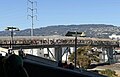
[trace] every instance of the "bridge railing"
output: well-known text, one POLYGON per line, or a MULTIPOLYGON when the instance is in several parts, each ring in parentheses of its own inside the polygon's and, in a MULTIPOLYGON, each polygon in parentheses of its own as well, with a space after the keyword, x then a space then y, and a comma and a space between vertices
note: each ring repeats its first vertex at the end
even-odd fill
MULTIPOLYGON (((65 39, 65 37, 61 38, 56 38, 58 37, 54 38, 49 37, 51 38, 46 37, 48 38, 38 38, 38 37, 33 39, 29 38, 16 38, 14 37, 12 44, 21 44, 36 45, 57 45, 61 44, 59 45, 64 44, 75 44, 75 39, 70 37, 66 37, 65 39)), ((78 38, 77 40, 77 44, 80 45, 99 45, 108 46, 106 45, 111 46, 118 46, 119 44, 119 42, 118 41, 114 41, 109 39, 101 39, 95 38, 97 39, 93 38, 78 38)), ((5 44, 10 44, 11 39, 0 39, 0 45, 5 44)))

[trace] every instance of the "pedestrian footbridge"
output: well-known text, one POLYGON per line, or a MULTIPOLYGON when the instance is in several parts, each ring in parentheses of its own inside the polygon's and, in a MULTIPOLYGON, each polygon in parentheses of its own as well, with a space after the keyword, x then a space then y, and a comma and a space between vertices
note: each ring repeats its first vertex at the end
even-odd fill
MULTIPOLYGON (((74 37, 62 36, 31 36, 33 37, 29 36, 14 36, 14 37, 11 41, 11 37, 10 37, 2 36, 4 37, 0 37, 0 45, 1 47, 5 47, 9 48, 11 44, 13 47, 14 48, 15 48, 19 49, 20 47, 25 48, 32 48, 30 47, 35 48, 41 48, 39 47, 43 48, 48 47, 63 46, 61 47, 70 46, 74 46, 75 44, 75 39, 74 37)), ((109 39, 94 38, 84 37, 78 37, 77 40, 77 46, 84 46, 88 45, 93 46, 102 46, 117 47, 119 46, 119 42, 117 41, 116 41, 109 39)))

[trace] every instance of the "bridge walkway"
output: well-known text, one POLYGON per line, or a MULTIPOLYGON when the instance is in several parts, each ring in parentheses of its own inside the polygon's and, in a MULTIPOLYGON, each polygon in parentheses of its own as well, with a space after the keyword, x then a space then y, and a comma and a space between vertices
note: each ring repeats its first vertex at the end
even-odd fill
MULTIPOLYGON (((0 37, 0 46, 3 47, 10 47, 8 46, 13 45, 14 49, 16 47, 22 47, 20 46, 24 47, 24 46, 29 48, 34 47, 32 48, 37 47, 46 47, 51 46, 51 47, 59 45, 64 46, 74 46, 75 42, 75 38, 73 37, 59 36, 60 37, 56 36, 35 36, 31 38, 32 37, 26 36, 14 36, 14 39, 13 39, 11 44, 11 39, 12 38, 8 37, 3 36, 5 37, 0 37)), ((114 40, 108 39, 94 38, 82 37, 78 37, 77 40, 77 45, 82 46, 88 45, 93 46, 100 46, 104 47, 102 46, 107 46, 114 47, 119 46, 119 42, 114 40)))

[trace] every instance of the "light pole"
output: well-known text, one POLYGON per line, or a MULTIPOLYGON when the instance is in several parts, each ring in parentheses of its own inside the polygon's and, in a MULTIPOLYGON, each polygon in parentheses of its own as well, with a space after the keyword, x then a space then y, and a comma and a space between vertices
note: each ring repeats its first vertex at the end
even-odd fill
POLYGON ((75 68, 77 64, 77 30, 75 33, 75 60, 74 58, 75 62, 75 68))
POLYGON ((14 36, 13 32, 16 31, 20 31, 19 28, 13 27, 8 27, 4 30, 9 31, 10 31, 10 38, 11 36, 10 44, 10 48, 12 51, 13 47, 12 48, 13 41, 13 34, 14 36))
POLYGON ((68 31, 66 35, 64 36, 74 36, 75 38, 75 52, 74 56, 75 68, 77 65, 77 37, 84 37, 85 36, 84 32, 76 32, 78 31, 72 32, 68 31))

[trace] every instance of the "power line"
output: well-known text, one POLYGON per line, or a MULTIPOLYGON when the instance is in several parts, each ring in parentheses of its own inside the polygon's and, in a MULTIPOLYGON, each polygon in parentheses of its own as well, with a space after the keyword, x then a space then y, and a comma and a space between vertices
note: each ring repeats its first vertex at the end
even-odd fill
POLYGON ((35 16, 37 21, 37 15, 34 15, 34 10, 37 14, 37 8, 33 8, 36 7, 34 5, 35 3, 37 7, 37 2, 35 1, 28 0, 27 2, 28 8, 27 9, 27 13, 30 9, 31 12, 32 13, 27 15, 27 18, 30 17, 31 17, 31 30, 30 35, 33 36, 34 36, 34 18, 35 16), (31 6, 30 7, 30 5, 31 5, 31 6))

